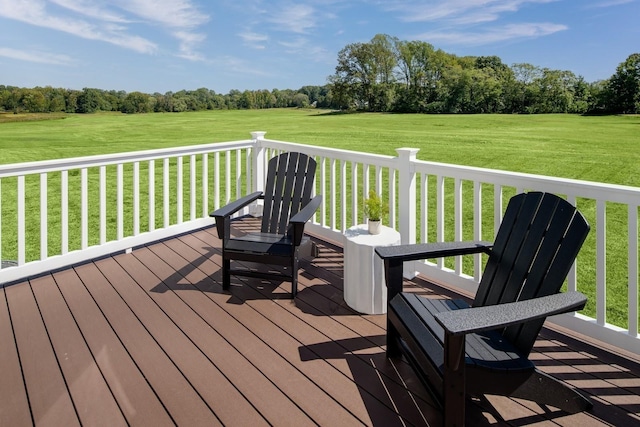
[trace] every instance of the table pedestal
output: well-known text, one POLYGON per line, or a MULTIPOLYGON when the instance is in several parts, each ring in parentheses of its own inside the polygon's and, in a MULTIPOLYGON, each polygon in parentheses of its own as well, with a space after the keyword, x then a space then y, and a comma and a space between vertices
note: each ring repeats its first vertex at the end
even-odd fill
POLYGON ((366 223, 349 228, 344 235, 344 299, 347 305, 361 313, 372 314, 385 314, 387 307, 387 291, 384 276, 384 266, 382 261, 375 253, 374 249, 378 246, 388 246, 400 244, 400 234, 391 228, 383 226, 380 234, 374 235, 369 234, 366 223))

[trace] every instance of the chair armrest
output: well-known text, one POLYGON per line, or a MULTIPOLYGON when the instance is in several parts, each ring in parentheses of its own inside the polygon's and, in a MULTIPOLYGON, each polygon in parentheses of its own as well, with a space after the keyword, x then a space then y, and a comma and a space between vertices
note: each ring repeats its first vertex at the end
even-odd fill
POLYGON ((482 252, 489 253, 494 243, 481 241, 464 241, 462 242, 445 242, 435 243, 413 244, 379 247, 375 249, 376 253, 384 260, 401 261, 408 261, 435 258, 473 254, 482 252))
POLYGON ((500 304, 489 306, 475 307, 434 314, 435 319, 445 330, 446 334, 456 336, 496 329, 518 324, 558 314, 570 312, 583 309, 587 301, 586 296, 579 292, 571 291, 517 302, 500 304))
POLYGON ((322 201, 322 195, 317 195, 308 202, 298 213, 291 217, 289 222, 293 228, 293 238, 294 246, 300 246, 304 232, 304 226, 318 209, 322 201))
POLYGON ((262 192, 255 192, 234 201, 214 211, 209 214, 210 217, 227 217, 231 215, 246 206, 259 198, 262 194, 262 192))
POLYGON ((258 199, 262 194, 262 192, 254 192, 230 203, 210 213, 209 216, 215 218, 216 226, 219 238, 221 239, 225 237, 225 225, 227 222, 227 218, 241 209, 258 199))
POLYGON ((376 247, 375 251, 384 262, 385 277, 388 294, 388 302, 403 290, 402 285, 403 278, 402 273, 404 262, 424 259, 480 253, 490 253, 493 243, 481 241, 464 241, 462 242, 451 242, 431 243, 376 247))

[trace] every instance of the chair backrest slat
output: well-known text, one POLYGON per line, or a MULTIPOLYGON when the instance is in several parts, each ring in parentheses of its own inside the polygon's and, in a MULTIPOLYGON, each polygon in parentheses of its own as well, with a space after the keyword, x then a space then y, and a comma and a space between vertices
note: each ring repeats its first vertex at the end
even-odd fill
POLYGON ((261 232, 267 232, 276 226, 272 223, 273 218, 278 218, 280 213, 280 197, 277 198, 276 189, 282 186, 284 182, 284 173, 286 166, 286 161, 281 161, 282 155, 269 159, 267 172, 267 176, 264 193, 264 203, 261 232))
MULTIPOLYGON (((312 160, 308 157, 300 157, 298 160, 296 174, 294 178, 293 188, 291 200, 290 216, 292 216, 299 212, 302 208, 310 199, 310 193, 307 193, 307 190, 313 182, 313 176, 309 181, 308 176, 308 169, 309 165, 307 161, 312 160)), ((315 176, 315 169, 314 174, 315 176)))
POLYGON ((315 160, 305 154, 293 152, 286 152, 269 160, 267 178, 264 193, 264 207, 261 231, 267 233, 286 234, 289 220, 294 215, 311 200, 311 196, 315 174, 316 164, 315 160))
POLYGON ((277 230, 284 230, 288 222, 288 218, 290 217, 295 183, 298 171, 298 167, 299 153, 289 153, 289 156, 285 172, 284 185, 281 194, 279 188, 277 191, 281 197, 280 202, 280 212, 277 218, 272 218, 272 221, 277 222, 276 226, 277 230))
POLYGON ((526 235, 522 235, 521 247, 514 260, 511 275, 499 302, 510 302, 520 299, 526 299, 531 298, 538 293, 538 287, 532 280, 532 274, 546 270, 552 252, 556 250, 566 227, 565 219, 559 217, 556 208, 558 199, 547 197, 540 200, 534 216, 530 222, 526 235), (520 290, 518 286, 510 286, 509 283, 521 284, 527 282, 526 288, 520 290), (549 228, 552 221, 556 225, 553 230, 549 228), (528 288, 530 296, 523 294, 528 288))
MULTIPOLYGON (((576 208, 560 197, 547 193, 532 192, 517 195, 510 200, 488 261, 473 306, 492 305, 534 298, 553 294, 559 291, 589 231, 589 225, 576 208)), ((520 351, 529 354, 544 320, 540 320, 505 329, 503 333, 520 351)))
POLYGON ((487 263, 475 298, 474 305, 481 306, 498 304, 501 300, 511 274, 516 257, 521 247, 524 236, 529 224, 533 219, 537 210, 537 198, 535 194, 525 198, 519 195, 511 199, 506 210, 500 227, 496 236, 491 254, 487 263))

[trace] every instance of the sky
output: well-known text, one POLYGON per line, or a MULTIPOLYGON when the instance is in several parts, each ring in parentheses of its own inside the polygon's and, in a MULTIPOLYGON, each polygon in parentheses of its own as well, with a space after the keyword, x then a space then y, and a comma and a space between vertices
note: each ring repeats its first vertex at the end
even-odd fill
POLYGON ((376 34, 387 34, 402 40, 421 40, 449 53, 461 56, 498 55, 505 64, 529 63, 539 67, 570 71, 590 82, 609 78, 630 54, 640 52, 640 0, 255 0, 0 0, 0 84, 22 87, 50 86, 72 89, 93 88, 151 93, 207 88, 226 95, 230 90, 297 89, 306 85, 324 85, 335 70, 338 52, 350 43, 369 42, 376 34))

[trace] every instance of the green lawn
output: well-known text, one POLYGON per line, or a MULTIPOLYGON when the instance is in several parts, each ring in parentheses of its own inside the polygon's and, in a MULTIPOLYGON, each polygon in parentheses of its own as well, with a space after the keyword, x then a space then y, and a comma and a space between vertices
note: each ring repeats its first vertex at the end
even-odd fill
MULTIPOLYGON (((283 109, 279 110, 219 111, 166 114, 130 115, 114 114, 15 116, 11 114, 0 114, 0 164, 160 148, 247 139, 251 130, 267 131, 267 138, 313 145, 392 155, 398 147, 420 147, 419 159, 640 187, 640 116, 617 116, 585 117, 573 115, 403 115, 381 114, 334 114, 325 111, 283 109)), ((621 326, 627 326, 626 263, 619 262, 616 257, 626 255, 626 207, 615 207, 607 212, 608 242, 607 276, 609 284, 607 310, 608 320, 621 326)), ((593 277, 595 232, 591 234, 580 256, 588 261, 581 263, 580 277, 593 277)), ((584 289, 590 298, 586 312, 592 315, 595 311, 595 288, 584 289)), ((13 214, 5 214, 3 237, 5 245, 13 239, 7 227, 13 214)), ((590 222, 594 221, 593 207, 580 206, 590 222)), ((6 192, 12 192, 15 186, 2 185, 3 200, 12 200, 6 192)), ((36 257, 39 241, 32 244, 36 257)), ((55 189, 57 182, 51 182, 51 189, 55 189)), ((3 257, 11 252, 5 247, 3 257)), ((429 229, 430 236, 436 232, 429 229)))
POLYGON ((234 140, 247 139, 251 130, 267 130, 267 138, 391 155, 400 147, 420 147, 419 159, 628 185, 640 186, 640 116, 619 116, 585 117, 573 115, 402 115, 380 114, 334 114, 313 110, 269 110, 227 111, 137 115, 105 114, 60 116, 54 120, 12 122, 10 114, 0 116, 0 163, 6 163, 138 150, 234 140))

